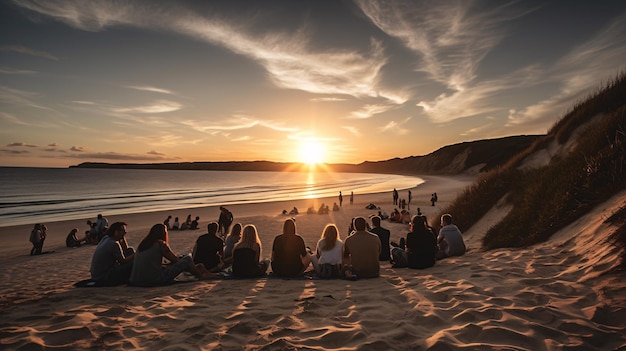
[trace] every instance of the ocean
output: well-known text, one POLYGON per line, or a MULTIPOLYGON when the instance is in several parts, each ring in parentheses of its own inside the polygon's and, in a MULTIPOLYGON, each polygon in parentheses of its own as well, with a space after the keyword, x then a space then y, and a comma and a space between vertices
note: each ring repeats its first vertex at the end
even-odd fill
POLYGON ((0 167, 0 227, 95 217, 98 212, 110 215, 147 212, 209 206, 307 199, 339 195, 342 190, 346 202, 351 191, 357 194, 364 194, 411 188, 424 182, 422 178, 411 176, 352 173, 261 172, 225 171, 132 170, 120 169, 52 168, 0 167))

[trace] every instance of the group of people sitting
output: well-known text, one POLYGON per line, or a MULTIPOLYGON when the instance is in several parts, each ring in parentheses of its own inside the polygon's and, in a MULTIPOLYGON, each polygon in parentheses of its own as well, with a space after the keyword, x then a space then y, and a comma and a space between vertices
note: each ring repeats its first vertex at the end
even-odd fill
POLYGON ((246 278, 264 276, 270 266, 274 275, 285 278, 302 276, 307 272, 313 272, 321 278, 339 278, 350 279, 378 277, 380 273, 380 261, 391 261, 395 267, 425 268, 432 267, 437 259, 465 254, 465 247, 460 231, 452 222, 452 217, 447 214, 442 217, 442 227, 437 237, 422 216, 414 216, 411 221, 411 228, 404 241, 404 247, 397 245, 391 248, 389 243, 390 231, 380 226, 380 216, 371 217, 373 227, 369 228, 366 218, 358 217, 353 219, 349 235, 342 241, 337 226, 331 223, 325 226, 313 252, 297 232, 295 218, 285 219, 282 232, 274 238, 270 259, 263 259, 261 242, 255 225, 236 223, 224 241, 220 236, 218 223, 210 222, 207 226, 207 233, 197 237, 192 254, 176 255, 169 246, 167 225, 155 224, 141 241, 136 251, 130 247, 125 239, 127 223, 117 222, 110 226, 106 234, 96 247, 91 264, 91 279, 103 285, 116 285, 124 283, 140 286, 155 286, 171 284, 180 273, 187 272, 201 280, 213 278, 226 268, 231 266, 232 276, 246 278), (164 258, 169 264, 163 265, 164 258))
POLYGON ((175 217, 173 223, 171 223, 172 216, 171 215, 166 218, 163 223, 168 230, 185 230, 189 229, 191 230, 195 230, 199 229, 199 221, 200 217, 196 216, 194 220, 191 219, 191 214, 189 214, 184 222, 180 223, 179 221, 179 217, 175 217))

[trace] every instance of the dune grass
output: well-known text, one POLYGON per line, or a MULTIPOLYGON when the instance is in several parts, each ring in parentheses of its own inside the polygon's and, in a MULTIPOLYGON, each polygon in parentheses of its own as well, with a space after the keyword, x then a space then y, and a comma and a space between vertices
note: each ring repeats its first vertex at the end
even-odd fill
MULTIPOLYGON (((514 207, 500 223, 488 230, 483 240, 483 248, 488 249, 503 247, 523 247, 547 240, 550 236, 617 192, 626 188, 626 74, 621 73, 612 81, 575 107, 552 127, 548 134, 504 165, 482 176, 442 212, 452 213, 458 226, 465 230, 474 224, 499 201, 505 201, 514 207), (571 152, 554 158, 547 166, 533 169, 521 169, 520 166, 528 156, 552 143, 564 144, 577 135, 576 143, 571 152)), ((626 248, 626 235, 620 234, 615 240, 626 248)))

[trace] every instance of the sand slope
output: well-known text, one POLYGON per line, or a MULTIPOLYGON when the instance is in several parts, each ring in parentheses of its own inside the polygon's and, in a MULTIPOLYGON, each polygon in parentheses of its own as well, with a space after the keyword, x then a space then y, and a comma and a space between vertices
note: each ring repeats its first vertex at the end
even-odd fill
MULTIPOLYGON (((20 250, 13 249, 2 262, 0 329, 0 348, 20 350, 60 349, 227 350, 253 349, 268 350, 457 350, 601 350, 626 349, 626 318, 625 281, 623 273, 608 273, 617 262, 617 251, 604 241, 611 229, 602 220, 626 202, 625 191, 558 233, 549 241, 527 249, 479 251, 481 233, 509 210, 505 207, 496 208, 465 234, 471 251, 462 257, 439 261, 435 267, 425 270, 395 269, 383 262, 380 278, 353 282, 340 280, 278 279, 191 281, 158 288, 115 287, 74 289, 71 283, 87 277, 93 246, 72 249, 58 248, 55 253, 34 257, 26 256, 29 247, 23 244, 25 234, 20 234, 20 250)), ((328 215, 297 215, 297 224, 308 245, 313 246, 326 222, 336 222, 344 235, 351 216, 371 214, 363 205, 374 201, 390 212, 391 194, 357 196, 353 207, 345 204, 341 212, 328 215)), ((265 256, 269 255, 273 236, 279 232, 284 218, 279 212, 292 204, 264 204, 233 207, 237 221, 256 224, 261 232, 265 256)), ((413 190, 426 215, 432 216, 452 199, 468 181, 434 177, 424 187, 413 190), (436 209, 428 206, 429 193, 437 190, 441 200, 436 209)), ((130 241, 135 247, 151 223, 162 220, 161 213, 128 216, 130 241)), ((171 232, 171 245, 177 253, 189 250, 200 231, 171 232)), ((406 225, 385 223, 395 240, 406 233, 406 225)), ((9 240, 10 231, 24 228, 0 230, 2 240, 9 240)), ((306 202, 302 202, 298 208, 305 209, 306 202)))

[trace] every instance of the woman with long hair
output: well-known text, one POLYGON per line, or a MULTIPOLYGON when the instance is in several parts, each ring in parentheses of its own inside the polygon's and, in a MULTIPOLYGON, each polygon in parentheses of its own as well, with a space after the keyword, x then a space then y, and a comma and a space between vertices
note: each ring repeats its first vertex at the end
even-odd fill
POLYGON ((258 277, 264 275, 269 265, 268 260, 261 260, 262 246, 256 227, 253 225, 246 225, 243 229, 240 241, 235 246, 233 252, 233 262, 232 266, 234 275, 240 277, 258 277))
POLYGON ((200 264, 194 265, 192 257, 189 254, 178 257, 171 249, 168 243, 168 232, 165 224, 155 224, 146 236, 141 241, 135 254, 133 266, 130 278, 130 284, 140 286, 151 286, 168 285, 173 283, 175 278, 181 273, 186 271, 191 273, 199 279, 208 279, 216 275, 209 272, 200 264), (169 265, 163 268, 162 263, 163 258, 169 261, 169 265))
POLYGON ((283 233, 276 236, 273 243, 271 264, 273 273, 282 277, 293 277, 302 275, 309 265, 311 261, 311 256, 307 250, 304 241, 302 237, 296 233, 296 228, 295 219, 291 218, 285 221, 283 227, 283 233))
POLYGON ((232 264, 232 256, 235 245, 240 241, 241 237, 242 227, 242 223, 235 223, 231 229, 228 235, 225 240, 224 255, 222 259, 225 265, 232 264))
POLYGON ((322 232, 321 237, 316 246, 316 253, 312 258, 312 263, 317 275, 322 278, 339 278, 342 266, 343 244, 338 230, 335 224, 327 224, 322 232))
POLYGON ((399 268, 404 267, 419 269, 428 268, 434 266, 438 249, 436 240, 432 232, 428 228, 422 216, 416 215, 412 217, 410 231, 406 236, 406 247, 403 249, 399 247, 394 247, 391 252, 394 262, 394 266, 399 268))

